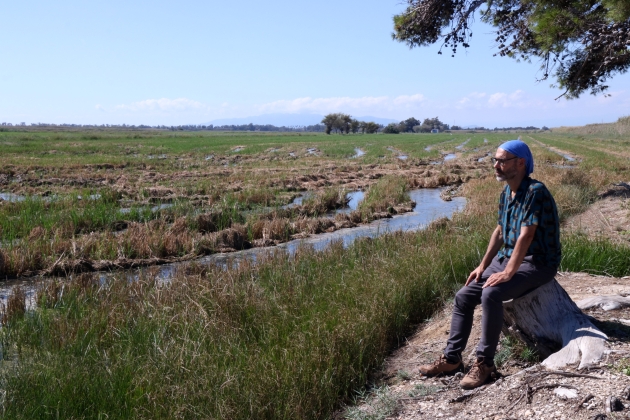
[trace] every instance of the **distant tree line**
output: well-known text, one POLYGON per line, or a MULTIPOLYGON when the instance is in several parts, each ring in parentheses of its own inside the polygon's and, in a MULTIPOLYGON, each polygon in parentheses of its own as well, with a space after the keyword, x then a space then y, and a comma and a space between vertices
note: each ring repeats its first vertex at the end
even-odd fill
POLYGON ((372 122, 366 122, 357 120, 351 117, 350 115, 342 113, 331 113, 324 117, 321 123, 325 128, 324 132, 327 134, 331 134, 332 132, 348 134, 351 133, 355 134, 360 131, 365 134, 370 134, 377 133, 382 127, 382 125, 372 122))
POLYGON ((544 126, 540 128, 532 126, 528 126, 526 127, 506 127, 500 128, 496 127, 492 130, 495 131, 536 131, 540 130, 545 131, 549 130, 549 128, 545 126, 544 126))
MULTIPOLYGON (((177 131, 265 131, 288 132, 324 132, 326 127, 322 124, 317 124, 305 126, 276 126, 269 124, 262 125, 258 124, 228 125, 215 126, 211 124, 209 125, 180 125, 176 126, 158 125, 153 126, 149 125, 105 124, 97 125, 83 124, 64 124, 33 123, 28 127, 43 128, 59 128, 112 129, 122 129, 126 130, 143 129, 147 129, 177 131)), ((1 122, 0 127, 27 127, 26 123, 12 124, 13 123, 1 122)))
POLYGON ((371 134, 379 132, 388 134, 409 133, 427 133, 433 130, 444 131, 449 129, 449 125, 440 121, 438 117, 431 118, 427 118, 422 122, 417 119, 412 117, 397 123, 391 123, 386 126, 371 122, 358 121, 348 114, 340 113, 332 113, 327 115, 323 118, 322 123, 325 127, 325 134, 337 133, 346 134, 359 132, 366 134, 371 134))
POLYGON ((422 123, 417 119, 412 117, 398 123, 391 123, 383 129, 383 133, 393 134, 404 133, 428 133, 433 131, 431 130, 437 130, 441 132, 449 129, 449 125, 440 121, 438 117, 432 118, 426 118, 422 123))
MULTIPOLYGON (((0 127, 5 131, 5 127, 64 128, 106 129, 143 130, 147 129, 177 131, 250 131, 273 132, 324 132, 329 135, 333 132, 347 134, 360 132, 366 134, 381 132, 390 134, 407 133, 428 133, 435 129, 441 132, 447 130, 461 130, 465 128, 456 125, 450 126, 440 121, 438 117, 425 119, 422 123, 417 119, 412 117, 398 123, 391 123, 386 126, 372 122, 359 121, 344 113, 332 113, 325 116, 321 123, 307 126, 277 126, 269 124, 258 124, 228 125, 215 126, 211 124, 207 125, 180 125, 176 126, 158 125, 153 126, 149 125, 105 124, 98 125, 33 123, 29 125, 23 122, 15 124, 4 122, 0 123, 0 127)), ((505 127, 501 128, 495 127, 492 131, 546 131, 550 129, 546 126, 540 127, 528 126, 526 127, 505 127)), ((468 128, 472 130, 490 131, 490 129, 482 127, 468 128)))

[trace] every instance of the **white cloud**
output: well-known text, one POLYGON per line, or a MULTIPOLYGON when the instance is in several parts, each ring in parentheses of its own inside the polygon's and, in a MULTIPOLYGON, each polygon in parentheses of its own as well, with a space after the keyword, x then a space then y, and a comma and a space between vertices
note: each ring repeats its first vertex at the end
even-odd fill
POLYGON ((456 108, 461 108, 466 106, 469 104, 473 105, 471 104, 479 103, 479 100, 484 98, 488 95, 487 94, 482 92, 473 92, 468 95, 464 97, 456 102, 456 108))
POLYGON ((531 98, 522 90, 517 90, 511 93, 501 92, 496 92, 491 94, 483 92, 473 92, 456 101, 455 106, 456 109, 463 109, 467 108, 484 109, 509 108, 517 108, 521 109, 538 107, 543 106, 548 106, 552 103, 547 103, 531 98))
POLYGON ((404 95, 396 97, 393 101, 392 101, 394 105, 411 106, 416 105, 424 101, 425 99, 423 95, 421 94, 417 94, 413 95, 404 95))
POLYGON ((200 102, 184 98, 171 99, 165 98, 159 99, 150 99, 116 106, 116 109, 130 111, 160 111, 164 112, 177 111, 200 111, 207 110, 208 106, 200 102))
POLYGON ((325 114, 331 112, 357 112, 361 113, 370 112, 378 112, 389 111, 405 107, 415 106, 426 100, 422 94, 415 94, 413 95, 402 95, 397 97, 391 98, 387 96, 367 96, 354 98, 352 97, 341 97, 315 98, 307 97, 290 100, 280 100, 260 105, 256 107, 260 113, 299 113, 308 112, 325 114))
POLYGON ((507 108, 518 107, 522 107, 525 105, 524 100, 524 93, 521 89, 509 94, 501 92, 495 93, 490 96, 487 102, 489 107, 500 107, 507 108))

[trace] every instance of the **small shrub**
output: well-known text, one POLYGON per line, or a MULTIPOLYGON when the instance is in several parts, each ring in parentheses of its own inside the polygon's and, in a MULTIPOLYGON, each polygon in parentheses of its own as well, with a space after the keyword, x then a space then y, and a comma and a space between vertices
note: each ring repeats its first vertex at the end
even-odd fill
POLYGON ((409 392, 409 396, 413 398, 426 396, 431 395, 439 391, 444 388, 437 386, 433 385, 417 384, 414 389, 409 392))
POLYGON ((403 369, 401 369, 397 371, 396 375, 397 379, 406 381, 407 380, 411 379, 411 374, 405 370, 403 369))
POLYGON ((384 386, 374 390, 369 397, 366 398, 363 394, 359 396, 364 398, 363 405, 359 407, 355 407, 347 410, 344 417, 349 420, 383 420, 389 417, 395 413, 398 406, 398 394, 390 390, 388 386, 384 386))

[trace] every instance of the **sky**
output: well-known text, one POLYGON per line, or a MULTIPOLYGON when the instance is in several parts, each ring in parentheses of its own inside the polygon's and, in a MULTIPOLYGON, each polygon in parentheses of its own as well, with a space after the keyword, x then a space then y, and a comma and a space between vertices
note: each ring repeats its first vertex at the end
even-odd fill
POLYGON ((276 114, 324 114, 335 112, 400 120, 412 117, 421 119, 436 117, 451 125, 496 127, 577 125, 613 121, 630 113, 630 74, 619 75, 610 81, 609 97, 585 95, 577 100, 554 99, 562 93, 550 86, 551 80, 539 82, 539 63, 520 63, 510 58, 492 57, 496 50, 491 26, 476 22, 470 48, 452 58, 449 54, 437 55, 438 46, 411 49, 391 39, 393 15, 402 12, 406 5, 398 0, 241 1, 237 2, 184 0, 177 1, 147 0, 39 1, 23 0, 3 3, 0 39, 3 60, 0 66, 0 122, 161 125, 202 124, 221 119, 276 114))

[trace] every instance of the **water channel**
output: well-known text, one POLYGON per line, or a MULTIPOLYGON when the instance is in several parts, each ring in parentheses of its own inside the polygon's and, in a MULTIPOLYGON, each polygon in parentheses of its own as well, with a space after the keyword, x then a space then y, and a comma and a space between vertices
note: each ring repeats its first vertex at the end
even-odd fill
POLYGON ((471 140, 470 138, 466 140, 466 141, 459 145, 455 147, 456 149, 461 150, 465 147, 464 146, 471 140))
MULTIPOLYGON (((341 229, 330 233, 320 234, 307 238, 293 240, 273 247, 252 249, 230 253, 214 254, 195 260, 197 264, 227 267, 243 259, 249 259, 255 261, 261 254, 283 250, 290 256, 301 246, 310 246, 319 251, 325 249, 332 242, 342 241, 344 248, 353 243, 356 239, 368 237, 373 238, 384 234, 398 231, 409 232, 421 230, 434 220, 444 217, 451 217, 456 212, 463 210, 467 200, 462 197, 453 197, 452 201, 444 201, 439 197, 444 188, 437 189, 418 189, 410 192, 410 198, 416 203, 412 211, 386 219, 380 219, 368 224, 352 228, 341 229)), ((5 303, 13 287, 17 285, 21 286, 27 295, 27 307, 33 307, 35 298, 35 285, 41 278, 7 281, 0 283, 0 302, 5 303)), ((165 281, 172 277, 178 267, 189 262, 160 265, 156 277, 165 281)), ((347 194, 350 200, 347 208, 337 210, 337 212, 348 212, 356 209, 364 197, 364 192, 356 191, 347 194)), ((113 276, 126 276, 131 282, 138 277, 141 268, 101 274, 102 281, 113 276)))
POLYGON ((2 200, 10 202, 17 202, 24 201, 26 197, 10 193, 0 193, 0 200, 2 200))

